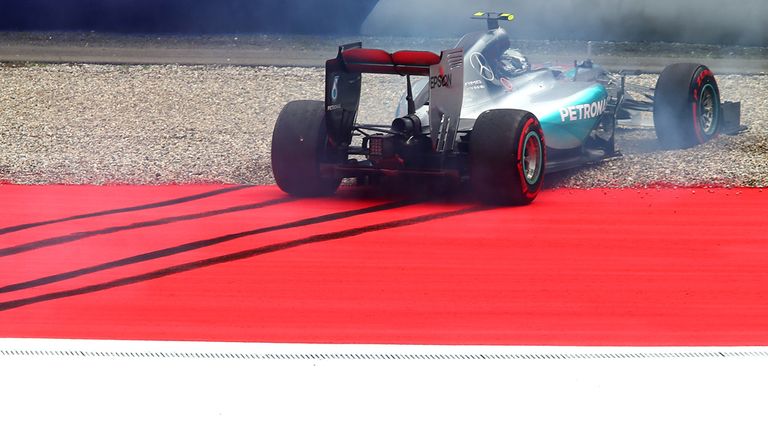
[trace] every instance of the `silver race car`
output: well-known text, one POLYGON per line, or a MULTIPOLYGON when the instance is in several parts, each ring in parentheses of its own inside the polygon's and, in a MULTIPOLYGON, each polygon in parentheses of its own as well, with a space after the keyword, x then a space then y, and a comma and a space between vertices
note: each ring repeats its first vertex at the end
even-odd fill
POLYGON ((474 16, 487 21, 488 30, 465 35, 454 48, 442 51, 440 55, 425 51, 394 51, 364 48, 358 43, 340 46, 336 57, 326 62, 325 101, 292 101, 283 108, 276 122, 272 139, 272 168, 276 182, 283 191, 296 196, 318 196, 334 194, 343 178, 357 178, 359 182, 374 182, 382 176, 436 177, 468 182, 482 203, 519 205, 531 203, 539 193, 545 173, 563 170, 616 156, 615 131, 618 120, 627 119, 640 112, 652 113, 653 123, 661 148, 681 148, 703 143, 719 133, 739 130, 740 104, 721 101, 716 78, 706 66, 687 63, 672 64, 663 70, 654 89, 627 85, 623 75, 611 73, 588 60, 563 69, 533 67, 523 54, 510 46, 510 39, 498 22, 514 19, 510 13, 479 13, 474 16), (362 73, 403 75, 406 79, 405 94, 391 125, 357 124, 356 120, 360 98, 362 73), (412 76, 428 77, 414 83, 412 76))

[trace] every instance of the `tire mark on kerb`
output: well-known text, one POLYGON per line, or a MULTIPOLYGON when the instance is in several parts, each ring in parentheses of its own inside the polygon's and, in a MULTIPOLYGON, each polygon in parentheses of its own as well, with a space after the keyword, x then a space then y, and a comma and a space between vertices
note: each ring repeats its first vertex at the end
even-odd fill
POLYGON ((324 242, 357 236, 368 233, 423 223, 435 220, 448 218, 485 210, 490 207, 478 206, 397 220, 338 231, 315 235, 300 239, 278 243, 233 253, 173 266, 139 275, 121 278, 111 281, 69 290, 51 293, 0 303, 0 311, 4 311, 44 302, 65 298, 83 295, 161 278, 198 269, 250 258, 257 256, 293 248, 308 244, 324 242))
POLYGON ((245 231, 191 242, 96 265, 27 281, 0 287, 0 294, 32 288, 75 278, 81 276, 124 266, 153 260, 234 240, 250 236, 281 230, 338 220, 355 216, 398 208, 414 204, 419 201, 406 201, 392 202, 368 207, 360 209, 343 211, 299 220, 282 224, 245 231))
POLYGON ((96 212, 77 215, 44 221, 28 223, 2 228, 0 228, 0 235, 6 234, 32 228, 64 222, 103 216, 151 209, 179 204, 206 198, 252 187, 251 185, 238 185, 183 197, 152 203, 128 207, 100 211, 96 212))
POLYGON ((15 246, 0 249, 0 257, 8 256, 42 248, 54 246, 72 242, 96 236, 110 234, 130 230, 157 226, 169 224, 177 222, 200 219, 225 214, 257 209, 289 202, 297 200, 296 198, 286 197, 266 201, 258 203, 248 204, 221 209, 211 210, 203 212, 177 216, 172 216, 148 221, 136 222, 131 224, 109 227, 96 230, 80 232, 50 238, 27 243, 15 246))

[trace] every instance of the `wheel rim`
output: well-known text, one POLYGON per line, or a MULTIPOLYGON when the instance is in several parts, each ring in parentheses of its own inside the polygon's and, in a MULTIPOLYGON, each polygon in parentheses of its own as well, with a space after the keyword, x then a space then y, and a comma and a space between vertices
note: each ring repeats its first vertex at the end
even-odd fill
POLYGON ((539 136, 536 132, 532 131, 526 135, 521 161, 523 174, 526 181, 529 185, 535 184, 538 180, 540 176, 543 163, 542 156, 541 140, 539 136))
POLYGON ((707 84, 702 88, 699 103, 699 124, 703 133, 708 136, 714 133, 717 126, 718 117, 719 113, 716 99, 717 99, 716 93, 714 88, 711 84, 707 84))

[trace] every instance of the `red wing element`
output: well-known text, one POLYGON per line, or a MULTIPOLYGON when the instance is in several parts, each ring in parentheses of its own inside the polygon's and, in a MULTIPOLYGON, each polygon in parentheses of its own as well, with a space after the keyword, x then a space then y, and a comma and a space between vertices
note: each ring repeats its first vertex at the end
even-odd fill
POLYGON ((342 56, 347 69, 352 72, 390 73, 396 73, 391 55, 384 50, 376 49, 354 48, 342 52, 342 56))
POLYGON ((426 51, 397 51, 391 55, 395 64, 399 65, 420 66, 431 66, 440 62, 440 56, 432 52, 426 51))
POLYGON ((354 48, 343 51, 341 55, 348 70, 352 72, 369 73, 399 74, 402 75, 429 75, 429 67, 440 62, 440 56, 434 53, 426 51, 399 51, 392 54, 380 49, 374 49, 354 48))
POLYGON ((433 52, 425 51, 398 51, 392 54, 393 61, 398 67, 398 72, 402 74, 421 75, 429 75, 429 66, 440 63, 441 57, 433 52))

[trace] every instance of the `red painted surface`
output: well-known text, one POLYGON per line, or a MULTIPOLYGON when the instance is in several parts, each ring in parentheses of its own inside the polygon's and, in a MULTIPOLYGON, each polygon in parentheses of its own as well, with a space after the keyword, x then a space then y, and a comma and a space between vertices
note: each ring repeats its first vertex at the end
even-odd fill
MULTIPOLYGON (((577 345, 768 345, 768 192, 752 189, 560 190, 545 190, 530 207, 477 209, 457 215, 454 211, 476 206, 472 203, 422 203, 242 237, 212 245, 9 292, 8 288, 20 283, 181 244, 386 203, 387 199, 366 199, 348 191, 335 198, 299 200, 93 236, 0 257, 0 337, 21 337, 358 343, 577 345), (414 219, 404 226, 381 225, 373 232, 347 230, 427 215, 439 215, 431 220, 414 219), (46 295, 71 291, 100 285, 102 290, 46 300, 46 295), (253 255, 224 262, 200 261, 250 250, 253 255), (197 268, 174 267, 179 270, 162 277, 163 269, 198 261, 208 265, 197 268), (17 300, 43 300, 9 309, 17 300), (160 270, 154 277, 120 280, 160 270), (318 236, 336 231, 335 239, 318 236)), ((1 186, 0 230, 15 225, 150 203, 226 188, 222 186, 1 186)), ((259 203, 286 197, 274 187, 253 187, 171 205, 49 224, 0 234, 0 250, 75 233, 259 203)))

